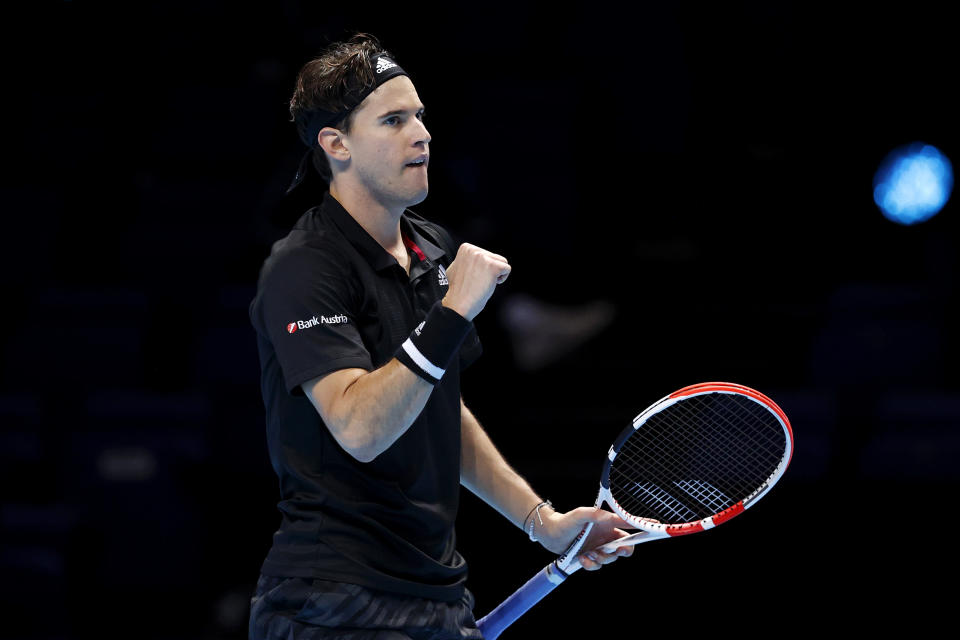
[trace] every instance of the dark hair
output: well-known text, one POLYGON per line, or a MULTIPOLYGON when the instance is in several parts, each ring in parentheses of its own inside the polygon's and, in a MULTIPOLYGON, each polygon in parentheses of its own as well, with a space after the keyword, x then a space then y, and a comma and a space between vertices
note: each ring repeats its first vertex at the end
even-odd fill
MULTIPOLYGON (((382 48, 376 37, 363 33, 358 33, 345 42, 333 42, 321 55, 305 64, 297 75, 295 88, 289 107, 292 120, 297 123, 298 131, 304 126, 305 118, 301 117, 305 113, 318 108, 335 112, 348 108, 344 97, 360 87, 373 85, 375 81, 372 59, 379 55, 393 56, 382 48)), ((319 174, 328 182, 331 178, 330 166, 323 149, 316 145, 313 154, 313 163, 319 174)), ((334 126, 348 134, 352 123, 353 111, 345 118, 334 126)))

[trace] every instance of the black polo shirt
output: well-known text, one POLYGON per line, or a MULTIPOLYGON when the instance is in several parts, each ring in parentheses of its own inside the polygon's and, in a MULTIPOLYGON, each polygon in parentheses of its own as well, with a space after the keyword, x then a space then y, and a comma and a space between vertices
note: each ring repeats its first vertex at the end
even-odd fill
POLYGON ((467 565, 455 548, 454 520, 458 509, 460 461, 460 371, 478 357, 482 348, 473 328, 460 349, 460 366, 449 366, 416 421, 392 446, 369 463, 359 462, 341 448, 299 386, 306 380, 343 368, 377 369, 386 363, 447 290, 446 268, 454 258, 454 248, 445 232, 408 210, 401 218, 401 232, 411 253, 410 274, 355 221, 329 192, 320 205, 303 214, 286 237, 275 244, 262 269, 249 316, 256 330, 262 372, 261 385, 266 411, 269 454, 280 482, 282 522, 261 571, 266 575, 321 578, 451 602, 462 597, 467 565))

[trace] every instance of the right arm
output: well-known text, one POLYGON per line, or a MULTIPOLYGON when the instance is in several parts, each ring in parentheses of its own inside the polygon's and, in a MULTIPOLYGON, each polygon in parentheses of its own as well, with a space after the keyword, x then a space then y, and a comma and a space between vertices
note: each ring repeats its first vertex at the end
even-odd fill
POLYGON ((432 384, 417 375, 394 358, 381 368, 371 372, 361 369, 343 369, 309 380, 302 384, 303 391, 341 446, 360 462, 370 462, 388 448, 406 431, 423 409, 433 388, 432 384))
MULTIPOLYGON (((394 358, 381 368, 368 372, 363 369, 343 369, 303 382, 302 389, 338 442, 346 451, 362 463, 372 461, 405 433, 423 409, 434 385, 416 374, 394 358)), ((447 271, 449 286, 442 304, 470 322, 482 310, 496 286, 507 278, 511 269, 505 258, 468 244, 463 244, 447 271)))

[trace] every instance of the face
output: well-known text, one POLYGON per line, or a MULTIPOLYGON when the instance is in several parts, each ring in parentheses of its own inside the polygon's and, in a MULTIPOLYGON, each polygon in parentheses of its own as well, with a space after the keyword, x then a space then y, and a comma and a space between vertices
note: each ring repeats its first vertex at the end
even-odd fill
POLYGON ((389 208, 403 208, 422 202, 429 192, 427 175, 430 135, 423 122, 424 108, 410 79, 405 76, 399 76, 386 82, 369 95, 354 112, 349 134, 343 135, 343 143, 350 153, 350 164, 361 183, 375 200, 389 208))

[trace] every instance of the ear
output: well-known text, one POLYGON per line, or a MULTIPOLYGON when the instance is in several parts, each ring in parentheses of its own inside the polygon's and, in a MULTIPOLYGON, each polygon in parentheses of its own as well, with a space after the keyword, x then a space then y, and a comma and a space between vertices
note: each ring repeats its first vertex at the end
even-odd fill
POLYGON ((350 157, 350 152, 345 144, 343 134, 340 130, 330 127, 325 127, 318 133, 318 140, 319 144, 331 159, 342 161, 347 161, 350 157))

